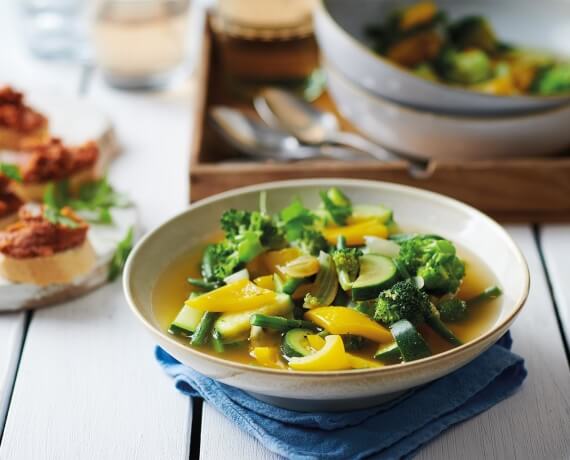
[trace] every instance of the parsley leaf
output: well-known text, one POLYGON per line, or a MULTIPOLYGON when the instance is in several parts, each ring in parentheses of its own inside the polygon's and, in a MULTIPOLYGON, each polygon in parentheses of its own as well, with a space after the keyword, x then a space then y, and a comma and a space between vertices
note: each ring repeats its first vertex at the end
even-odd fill
POLYGON ((77 222, 70 218, 61 214, 60 209, 45 205, 43 213, 45 218, 50 222, 57 225, 61 225, 70 228, 76 228, 80 225, 77 222))
POLYGON ((22 177, 19 169, 18 166, 11 164, 4 163, 0 163, 0 173, 1 173, 10 179, 11 179, 18 182, 22 182, 22 177))
POLYGON ((132 249, 134 240, 134 228, 131 226, 128 230, 125 236, 118 244, 112 259, 110 263, 108 275, 108 281, 114 281, 121 273, 123 269, 128 256, 132 249))
POLYGON ((106 178, 82 184, 76 198, 72 197, 69 189, 69 185, 67 181, 61 181, 49 184, 44 195, 44 203, 49 206, 59 208, 65 206, 69 206, 77 212, 85 219, 93 223, 107 224, 111 224, 113 220, 110 209, 116 207, 125 207, 129 205, 129 201, 126 196, 115 191, 106 178))
POLYGON ((299 238, 305 227, 312 225, 316 218, 314 214, 309 209, 305 208, 301 200, 297 196, 291 204, 282 210, 279 215, 279 220, 285 231, 287 241, 293 241, 299 238))

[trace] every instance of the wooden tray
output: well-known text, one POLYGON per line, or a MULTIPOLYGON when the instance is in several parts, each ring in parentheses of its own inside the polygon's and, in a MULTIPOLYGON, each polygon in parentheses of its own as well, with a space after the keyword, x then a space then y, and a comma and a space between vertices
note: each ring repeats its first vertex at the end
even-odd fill
MULTIPOLYGON (((470 204, 504 222, 531 222, 570 221, 570 156, 544 158, 469 161, 431 161, 425 174, 420 177, 413 177, 409 174, 407 162, 382 163, 373 161, 345 162, 330 160, 310 160, 288 163, 256 162, 245 162, 243 156, 225 143, 211 128, 206 120, 209 106, 222 104, 253 112, 251 106, 235 98, 224 88, 216 46, 210 31, 206 26, 197 73, 198 85, 193 117, 193 131, 190 164, 190 197, 193 202, 211 195, 234 188, 259 183, 298 178, 337 177, 378 180, 401 183, 435 191, 453 197, 470 204)), ((325 93, 315 104, 335 112, 332 101, 325 93)), ((347 123, 343 121, 345 129, 352 129, 347 123)))

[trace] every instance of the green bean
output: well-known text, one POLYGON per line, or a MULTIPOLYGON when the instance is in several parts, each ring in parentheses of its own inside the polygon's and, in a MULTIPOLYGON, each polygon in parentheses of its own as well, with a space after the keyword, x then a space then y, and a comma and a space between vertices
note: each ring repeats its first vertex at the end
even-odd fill
POLYGON ((472 298, 466 301, 468 307, 472 307, 477 305, 485 301, 494 299, 502 295, 502 290, 497 286, 491 286, 483 291, 479 294, 472 298))
POLYGON ((318 329, 316 325, 308 321, 303 320, 287 319, 282 317, 259 314, 255 314, 250 317, 250 324, 252 325, 284 332, 291 329, 300 328, 314 330, 318 329))
POLYGON ((207 292, 213 290, 217 288, 216 284, 205 281, 203 279, 195 278, 191 278, 191 277, 187 279, 187 282, 191 285, 198 288, 203 291, 207 292))
POLYGON ((190 341, 191 345, 196 346, 200 346, 205 344, 208 340, 214 324, 220 313, 210 312, 206 312, 203 316, 198 325, 190 341))
POLYGON ((214 349, 217 353, 221 353, 224 352, 224 345, 221 338, 219 334, 215 329, 212 334, 212 344, 214 349))

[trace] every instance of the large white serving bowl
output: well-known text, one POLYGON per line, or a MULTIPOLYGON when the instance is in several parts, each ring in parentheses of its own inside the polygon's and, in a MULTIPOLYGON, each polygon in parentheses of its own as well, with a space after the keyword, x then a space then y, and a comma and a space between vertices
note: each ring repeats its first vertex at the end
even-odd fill
POLYGON ((518 248, 503 228, 488 217, 471 207, 441 195, 418 189, 389 183, 343 179, 305 179, 264 184, 234 190, 200 201, 148 234, 134 249, 126 265, 124 276, 124 291, 133 313, 152 335, 158 344, 181 362, 210 377, 253 394, 259 398, 284 407, 308 411, 315 410, 339 410, 366 406, 391 397, 405 390, 440 377, 466 364, 495 343, 506 331, 520 311, 527 297, 529 286, 529 275, 527 265, 518 248), (159 275, 179 256, 203 241, 210 234, 219 229, 219 217, 226 210, 232 208, 253 210, 258 208, 260 191, 266 191, 269 212, 274 212, 289 204, 294 196, 300 197, 307 207, 316 207, 319 202, 319 191, 332 186, 341 187, 355 203, 384 204, 394 209, 396 220, 404 227, 421 228, 428 232, 440 234, 474 251, 487 263, 503 290, 500 314, 492 328, 481 336, 455 349, 417 361, 374 369, 330 372, 299 372, 276 370, 237 363, 203 353, 175 340, 160 327, 153 310, 152 292, 159 275))
MULTIPOLYGON (((364 30, 367 25, 381 23, 390 12, 405 5, 417 2, 417 0, 321 0, 315 14, 315 30, 320 49, 325 56, 350 79, 379 96, 414 107, 433 111, 466 114, 494 114, 519 113, 552 107, 570 102, 570 94, 555 96, 493 96, 429 81, 418 77, 372 51, 364 30)), ((500 39, 518 45, 548 51, 570 58, 570 2, 563 0, 438 0, 437 4, 443 10, 448 12, 451 19, 469 15, 482 15, 490 20, 500 39)))
POLYGON ((455 116, 433 113, 410 108, 388 101, 353 83, 329 62, 325 60, 324 65, 326 72, 329 91, 340 113, 360 131, 371 139, 395 151, 419 158, 447 160, 518 157, 548 155, 559 153, 570 146, 570 105, 558 107, 528 114, 496 117, 455 116))

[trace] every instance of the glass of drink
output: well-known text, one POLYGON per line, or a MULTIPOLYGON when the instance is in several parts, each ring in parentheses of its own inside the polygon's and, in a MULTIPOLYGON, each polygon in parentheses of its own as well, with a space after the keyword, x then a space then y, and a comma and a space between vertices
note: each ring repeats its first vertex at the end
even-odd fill
POLYGON ((112 86, 124 89, 151 89, 161 87, 170 83, 174 77, 182 72, 186 63, 188 42, 187 38, 189 18, 189 0, 102 0, 96 11, 93 25, 92 38, 96 63, 103 73, 105 79, 112 86))

